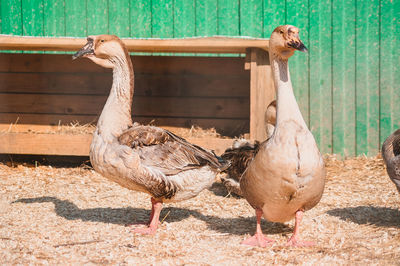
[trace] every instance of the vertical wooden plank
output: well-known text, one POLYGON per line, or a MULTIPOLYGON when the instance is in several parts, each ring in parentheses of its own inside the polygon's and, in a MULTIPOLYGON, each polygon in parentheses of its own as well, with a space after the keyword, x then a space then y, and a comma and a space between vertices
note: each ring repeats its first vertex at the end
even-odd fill
POLYGON ((44 28, 43 7, 43 0, 23 0, 22 3, 22 11, 23 35, 30 36, 43 36, 44 32, 44 28))
MULTIPOLYGON (((0 0, 0 7, 1 25, 2 23, 1 29, 1 33, 3 34, 18 35, 22 35, 22 5, 21 0, 0 0)), ((21 53, 21 51, 1 51, 4 52, 21 53)))
POLYGON ((65 5, 64 0, 46 0, 44 3, 44 36, 65 36, 66 32, 65 31, 65 5))
POLYGON ((195 4, 196 8, 195 19, 196 26, 195 31, 196 36, 213 36, 218 34, 218 25, 217 16, 218 12, 217 1, 213 0, 196 0, 195 4))
POLYGON ((239 23, 239 0, 218 0, 218 35, 235 36, 240 36, 239 23))
POLYGON ((87 0, 69 0, 65 2, 65 20, 66 36, 82 37, 86 37, 88 35, 87 28, 87 0))
POLYGON ((356 137, 355 136, 356 128, 355 117, 356 113, 355 106, 355 77, 356 71, 355 67, 356 61, 355 52, 355 26, 356 12, 355 7, 356 3, 355 0, 341 0, 333 2, 332 18, 333 20, 333 32, 332 41, 333 39, 332 56, 333 62, 332 75, 333 89, 332 87, 333 107, 333 112, 332 116, 333 120, 333 153, 348 156, 355 156, 356 137))
POLYGON ((174 38, 174 19, 173 0, 152 0, 152 37, 159 38, 174 38))
POLYGON ((130 37, 130 0, 115 0, 111 1, 108 1, 108 16, 109 34, 113 34, 122 37, 130 37))
POLYGON ((380 147, 383 142, 392 132, 400 127, 400 69, 399 65, 400 61, 400 55, 399 51, 400 43, 400 1, 382 0, 381 5, 380 30, 380 114, 380 147))
MULTIPOLYGON (((174 0, 174 37, 177 38, 187 37, 191 37, 195 35, 195 21, 196 23, 195 14, 195 0, 188 0, 184 1, 178 0, 174 0)), ((190 53, 192 54, 184 53, 176 53, 173 55, 180 56, 192 56, 196 54, 190 53)))
POLYGON ((262 141, 266 139, 267 135, 265 128, 265 114, 268 106, 275 98, 275 91, 272 76, 268 52, 258 48, 249 48, 247 53, 250 60, 250 139, 262 141))
MULTIPOLYGON (((217 17, 218 27, 218 35, 231 36, 240 36, 240 29, 239 8, 240 8, 239 4, 239 0, 218 0, 218 13, 217 17)), ((237 57, 241 55, 235 54, 223 54, 219 56, 237 57)))
MULTIPOLYGON (((1 22, 2 26, 1 31, 2 34, 22 35, 22 5, 21 0, 0 0, 0 10, 1 22)), ((22 53, 22 51, 0 51, 3 53, 22 53)))
POLYGON ((131 37, 136 38, 148 38, 152 37, 152 0, 131 0, 130 5, 130 17, 131 37))
POLYGON ((87 0, 87 27, 88 35, 107 34, 108 34, 108 1, 106 0, 87 0))
MULTIPOLYGON (((305 122, 309 125, 309 74, 310 76, 309 67, 309 53, 296 52, 289 61, 291 78, 293 85, 294 93, 305 122)), ((286 0, 287 24, 293 25, 299 28, 300 32, 300 37, 306 47, 309 47, 309 12, 308 0, 286 0)))
MULTIPOLYGON (((174 38, 174 4, 173 0, 152 0, 152 37, 161 38, 174 38)), ((168 55, 168 53, 153 53, 153 55, 168 55)))
POLYGON ((263 37, 268 38, 269 38, 272 32, 277 26, 286 24, 286 1, 278 0, 264 0, 263 9, 263 19, 264 17, 263 28, 264 33, 263 37))
POLYGON ((310 128, 322 153, 332 153, 332 91, 331 68, 332 64, 331 51, 332 40, 331 29, 331 0, 322 0, 320 1, 314 1, 310 2, 310 42, 309 46, 310 56, 310 128))
MULTIPOLYGON (((44 36, 44 23, 43 8, 43 0, 23 0, 22 3, 22 17, 23 35, 28 36, 44 36)), ((23 53, 45 53, 40 51, 31 52, 29 51, 23 51, 23 53)))
POLYGON ((178 38, 183 37, 190 37, 194 36, 195 32, 195 0, 188 0, 184 1, 178 0, 174 0, 174 37, 178 38))
MULTIPOLYGON (((198 36, 208 36, 206 37, 214 36, 218 34, 218 23, 217 19, 218 9, 218 5, 217 7, 218 2, 214 0, 196 0, 195 5, 195 35, 198 36)), ((202 54, 202 56, 218 56, 215 54, 202 54)))
POLYGON ((357 58, 356 63, 357 74, 356 79, 356 140, 357 144, 356 149, 356 154, 365 154, 370 155, 378 153, 379 141, 379 49, 379 0, 357 0, 356 41, 356 54, 357 58))
POLYGON ((263 37, 263 0, 250 0, 246 1, 240 1, 240 35, 242 36, 259 37, 263 37))

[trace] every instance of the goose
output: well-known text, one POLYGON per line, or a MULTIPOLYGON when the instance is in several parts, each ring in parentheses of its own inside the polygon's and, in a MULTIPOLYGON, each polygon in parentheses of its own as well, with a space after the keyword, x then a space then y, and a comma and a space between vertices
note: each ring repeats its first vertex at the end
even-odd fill
POLYGON ((315 243, 301 240, 299 228, 304 212, 314 207, 320 200, 324 191, 326 173, 323 159, 312 134, 309 130, 302 116, 294 95, 289 72, 288 59, 294 54, 295 50, 306 52, 307 49, 299 37, 299 30, 295 26, 289 25, 278 26, 272 33, 269 42, 269 53, 276 93, 276 125, 271 137, 259 145, 256 153, 240 177, 240 188, 243 196, 255 210, 257 224, 255 234, 241 243, 247 245, 265 247, 275 241, 263 235, 260 224, 262 216, 272 222, 285 222, 295 218, 294 232, 287 242, 287 246, 309 246, 315 243))
POLYGON ((80 50, 73 55, 73 59, 81 57, 86 58, 103 67, 113 69, 113 83, 107 100, 100 115, 90 148, 90 160, 93 167, 100 174, 126 188, 150 194, 152 207, 148 226, 144 228, 136 228, 133 232, 141 234, 153 234, 157 231, 162 204, 166 202, 175 202, 192 198, 206 188, 210 187, 224 163, 212 153, 198 146, 191 144, 184 139, 166 130, 153 126, 142 125, 132 121, 131 112, 132 99, 134 91, 134 73, 132 63, 126 47, 122 41, 115 35, 88 36, 87 43, 80 50))
MULTIPOLYGON (((229 193, 232 193, 240 197, 242 196, 242 192, 240 188, 240 178, 243 173, 258 151, 259 145, 260 147, 260 142, 256 141, 252 143, 244 139, 234 140, 233 146, 229 148, 221 155, 222 159, 230 163, 230 167, 226 169, 225 174, 220 177, 223 184, 227 189, 229 193)), ((276 118, 276 100, 273 100, 268 106, 265 115, 265 128, 267 136, 267 140, 271 137, 273 132, 275 128, 276 118)))
POLYGON ((395 184, 399 193, 400 193, 400 129, 398 129, 389 136, 384 142, 382 146, 382 155, 386 168, 388 174, 393 183, 395 184))

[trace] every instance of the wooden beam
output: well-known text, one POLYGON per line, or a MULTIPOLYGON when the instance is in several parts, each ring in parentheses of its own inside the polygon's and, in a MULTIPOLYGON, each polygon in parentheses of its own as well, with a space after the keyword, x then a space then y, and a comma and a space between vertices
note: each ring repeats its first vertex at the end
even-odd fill
POLYGON ((245 68, 250 70, 250 139, 253 140, 263 141, 267 138, 265 119, 265 114, 268 106, 275 98, 275 91, 272 76, 271 68, 269 60, 269 54, 264 50, 257 48, 251 48, 247 50, 245 68))
MULTIPOLYGON (((92 138, 92 134, 43 134, 21 133, 0 133, 0 154, 18 154, 41 155, 54 155, 77 156, 89 156, 89 149, 92 138)), ((232 139, 208 138, 187 138, 188 141, 207 149, 213 150, 217 154, 222 154, 225 150, 227 148, 231 146, 233 141, 232 139)))
MULTIPOLYGON (((264 50, 268 50, 269 41, 265 39, 241 38, 217 37, 188 38, 180 39, 122 39, 130 52, 168 52, 191 53, 245 53, 247 47, 255 47, 264 50)), ((0 35, 0 50, 18 50, 41 51, 76 51, 83 47, 86 42, 86 38, 48 37, 36 37, 22 36, 0 35)))

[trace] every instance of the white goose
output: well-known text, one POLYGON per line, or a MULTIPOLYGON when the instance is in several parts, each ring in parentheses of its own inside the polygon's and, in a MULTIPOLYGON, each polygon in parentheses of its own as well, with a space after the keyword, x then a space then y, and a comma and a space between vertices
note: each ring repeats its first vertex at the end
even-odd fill
POLYGON ((132 122, 131 109, 134 86, 134 74, 131 60, 125 45, 117 36, 109 35, 101 35, 97 36, 88 36, 86 45, 73 56, 73 58, 84 57, 88 58, 100 66, 113 69, 113 82, 110 94, 99 118, 90 148, 90 160, 95 170, 107 178, 129 189, 144 192, 151 195, 152 209, 148 228, 137 228, 135 232, 145 234, 155 234, 159 223, 159 217, 163 202, 172 202, 192 198, 208 187, 214 182, 216 174, 220 171, 221 163, 214 154, 194 145, 166 130, 157 127, 140 125, 132 122))
POLYGON ((299 246, 305 246, 313 244, 299 239, 299 227, 304 211, 311 209, 320 201, 324 189, 325 179, 325 170, 324 163, 313 136, 309 130, 302 116, 294 95, 290 78, 288 63, 288 59, 294 54, 295 50, 308 51, 299 38, 299 31, 296 27, 289 25, 277 27, 271 35, 269 45, 269 52, 275 87, 277 91, 276 127, 271 137, 262 143, 253 154, 253 158, 247 164, 245 169, 240 177, 240 188, 243 195, 250 204, 256 210, 257 224, 257 229, 254 236, 244 241, 243 244, 265 247, 273 241, 263 235, 260 224, 262 216, 271 222, 285 222, 295 217, 294 233, 288 241, 288 245, 299 246))

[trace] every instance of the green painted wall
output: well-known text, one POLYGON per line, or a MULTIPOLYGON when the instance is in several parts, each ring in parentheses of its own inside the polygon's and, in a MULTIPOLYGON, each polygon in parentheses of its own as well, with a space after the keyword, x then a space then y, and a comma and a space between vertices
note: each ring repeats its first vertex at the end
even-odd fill
POLYGON ((309 48, 309 54, 297 53, 290 63, 295 92, 302 112, 316 138, 323 153, 340 153, 346 155, 366 154, 371 155, 378 153, 380 145, 391 132, 400 126, 400 0, 198 0, 0 0, 0 32, 4 34, 46 36, 85 36, 91 34, 109 33, 125 37, 150 37, 165 38, 218 35, 264 37, 268 38, 272 30, 279 24, 292 24, 301 28, 301 37, 309 48))

